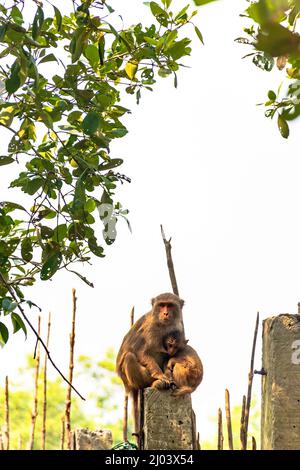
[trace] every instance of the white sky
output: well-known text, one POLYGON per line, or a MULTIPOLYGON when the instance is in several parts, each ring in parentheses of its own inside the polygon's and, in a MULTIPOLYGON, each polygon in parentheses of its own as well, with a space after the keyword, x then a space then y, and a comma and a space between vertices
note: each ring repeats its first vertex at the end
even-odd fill
MULTIPOLYGON (((102 358, 107 347, 112 346, 117 350, 128 328, 130 308, 135 305, 137 318, 149 309, 151 297, 171 289, 160 232, 160 223, 173 241, 173 255, 181 297, 187 301, 184 310, 185 329, 191 345, 199 352, 204 364, 204 380, 192 397, 202 440, 212 432, 208 416, 216 416, 218 407, 223 406, 225 387, 230 389, 232 405, 239 404, 247 389, 247 378, 256 312, 260 310, 261 318, 283 313, 296 313, 300 294, 300 159, 296 134, 298 122, 292 128, 289 140, 281 139, 275 123, 264 117, 263 108, 255 105, 265 100, 268 89, 276 89, 284 75, 277 72, 268 74, 256 68, 249 59, 240 60, 250 50, 233 42, 235 38, 242 35, 243 18, 238 17, 247 2, 224 0, 199 9, 195 22, 203 33, 206 47, 201 46, 191 27, 190 34, 193 38, 193 53, 188 62, 191 68, 180 71, 178 89, 173 88, 172 79, 161 80, 153 93, 144 92, 139 107, 135 105, 134 97, 125 97, 125 104, 133 111, 126 121, 130 134, 112 145, 112 156, 124 158, 126 163, 119 170, 132 178, 132 184, 123 184, 118 194, 124 207, 129 208, 133 234, 128 231, 125 223, 119 221, 117 242, 106 250, 107 256, 104 260, 95 259, 93 267, 80 270, 96 285, 93 290, 71 275, 60 273, 51 282, 40 283, 26 294, 43 308, 45 326, 48 310, 53 314, 52 357, 63 370, 67 371, 72 288, 77 288, 78 310, 76 353, 91 355, 97 360, 102 358)), ((0 381, 7 374, 14 378, 17 367, 23 364, 24 353, 34 349, 33 337, 25 343, 20 332, 0 352, 0 381)), ((117 1, 112 3, 122 11, 125 24, 147 19, 146 8, 139 0, 128 2, 117 1)), ((3 167, 0 199, 13 199, 6 190, 8 168, 3 167)), ((255 368, 261 368, 261 344, 259 340, 255 368)), ((260 376, 255 376, 253 393, 260 394, 260 376)), ((87 382, 80 390, 85 396, 90 390, 87 382)), ((35 320, 37 316, 33 310, 29 317, 35 320)), ((20 201, 24 195, 20 194, 14 198, 20 201)))

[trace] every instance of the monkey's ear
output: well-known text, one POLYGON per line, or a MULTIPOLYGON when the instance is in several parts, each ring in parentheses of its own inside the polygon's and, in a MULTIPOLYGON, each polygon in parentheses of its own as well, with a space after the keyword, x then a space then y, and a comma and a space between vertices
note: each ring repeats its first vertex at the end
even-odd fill
POLYGON ((180 299, 180 303, 181 309, 183 307, 185 302, 183 301, 185 300, 180 299))
POLYGON ((155 298, 152 298, 151 301, 151 305, 153 306, 155 302, 155 298))
POLYGON ((188 339, 184 341, 184 342, 186 346, 189 341, 188 339))

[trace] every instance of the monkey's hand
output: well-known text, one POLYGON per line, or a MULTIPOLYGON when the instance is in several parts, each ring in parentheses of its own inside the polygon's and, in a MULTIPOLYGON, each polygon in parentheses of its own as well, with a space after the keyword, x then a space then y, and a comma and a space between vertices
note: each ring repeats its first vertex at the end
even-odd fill
POLYGON ((169 380, 161 379, 157 379, 159 380, 156 380, 152 383, 151 388, 154 388, 158 390, 168 390, 170 388, 171 384, 169 380))

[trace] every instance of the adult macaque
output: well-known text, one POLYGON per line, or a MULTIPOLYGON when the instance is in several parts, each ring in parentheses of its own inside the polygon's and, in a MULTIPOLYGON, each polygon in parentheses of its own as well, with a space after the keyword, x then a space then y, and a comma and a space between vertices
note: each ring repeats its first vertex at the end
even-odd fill
POLYGON ((162 370, 168 356, 163 347, 163 338, 176 329, 184 341, 184 331, 182 319, 182 307, 184 303, 179 297, 171 293, 164 293, 152 299, 152 309, 135 322, 124 338, 117 357, 117 371, 124 384, 126 394, 132 393, 134 401, 135 430, 137 430, 137 391, 150 386, 158 388, 167 388, 171 385, 171 380, 162 370))
POLYGON ((163 345, 168 355, 171 356, 166 365, 164 370, 165 374, 170 381, 174 381, 176 388, 171 395, 175 396, 180 396, 194 391, 201 382, 203 377, 203 365, 196 351, 192 347, 187 345, 188 341, 181 337, 180 332, 174 331, 164 337, 163 341, 163 345))

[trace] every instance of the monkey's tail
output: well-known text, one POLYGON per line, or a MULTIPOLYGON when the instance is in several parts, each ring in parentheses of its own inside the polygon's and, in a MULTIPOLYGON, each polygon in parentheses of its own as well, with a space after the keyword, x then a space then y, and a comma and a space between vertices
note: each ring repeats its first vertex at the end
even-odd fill
POLYGON ((172 396, 176 397, 181 396, 182 396, 188 393, 192 393, 194 390, 195 389, 189 386, 181 386, 180 388, 176 389, 172 392, 172 396))
POLYGON ((139 423, 138 404, 138 396, 139 390, 134 389, 131 391, 132 403, 133 420, 134 428, 134 434, 136 438, 137 444, 139 443, 139 439, 138 439, 140 431, 139 427, 139 423))

